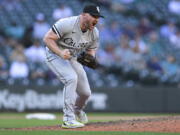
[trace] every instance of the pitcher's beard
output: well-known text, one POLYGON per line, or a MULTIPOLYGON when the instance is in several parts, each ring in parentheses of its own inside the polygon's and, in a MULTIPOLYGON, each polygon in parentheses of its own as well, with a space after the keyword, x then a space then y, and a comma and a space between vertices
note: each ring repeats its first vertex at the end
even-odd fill
POLYGON ((89 28, 89 23, 85 23, 84 25, 84 29, 86 32, 89 28))
POLYGON ((92 30, 91 26, 92 27, 93 26, 90 22, 86 22, 85 24, 84 22, 84 30, 88 31, 86 30, 92 30))

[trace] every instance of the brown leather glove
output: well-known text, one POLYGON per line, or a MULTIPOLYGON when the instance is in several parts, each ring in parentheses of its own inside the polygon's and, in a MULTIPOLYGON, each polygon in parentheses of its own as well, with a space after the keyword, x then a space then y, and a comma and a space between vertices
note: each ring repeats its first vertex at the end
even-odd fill
POLYGON ((87 53, 84 52, 82 53, 77 57, 77 61, 83 65, 93 69, 96 69, 98 66, 99 65, 95 57, 87 53))

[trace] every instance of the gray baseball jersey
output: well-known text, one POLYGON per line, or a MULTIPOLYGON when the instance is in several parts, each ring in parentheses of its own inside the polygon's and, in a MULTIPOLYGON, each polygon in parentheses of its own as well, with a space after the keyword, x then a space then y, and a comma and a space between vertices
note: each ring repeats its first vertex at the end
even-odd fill
POLYGON ((80 17, 78 16, 74 16, 72 17, 61 19, 54 24, 53 27, 54 30, 60 39, 57 42, 60 48, 69 48, 73 56, 76 56, 81 52, 87 49, 95 49, 99 46, 98 41, 99 37, 99 33, 96 27, 95 27, 93 31, 88 31, 84 33, 81 31, 80 26, 80 17))
POLYGON ((91 94, 91 92, 89 84, 86 73, 84 70, 82 65, 76 61, 76 57, 81 51, 89 49, 97 49, 99 45, 98 38, 99 40, 99 33, 96 27, 94 30, 83 33, 80 28, 80 16, 72 16, 74 17, 64 18, 66 19, 61 19, 54 24, 52 28, 54 32, 58 35, 59 39, 57 42, 58 46, 62 49, 66 48, 70 49, 71 52, 74 57, 73 58, 69 60, 65 60, 62 58, 53 53, 51 50, 46 47, 46 62, 49 67, 57 76, 60 81, 64 83, 64 88, 63 92, 64 104, 63 109, 64 115, 63 119, 64 121, 75 120, 75 113, 82 110, 85 106, 89 97, 91 94))

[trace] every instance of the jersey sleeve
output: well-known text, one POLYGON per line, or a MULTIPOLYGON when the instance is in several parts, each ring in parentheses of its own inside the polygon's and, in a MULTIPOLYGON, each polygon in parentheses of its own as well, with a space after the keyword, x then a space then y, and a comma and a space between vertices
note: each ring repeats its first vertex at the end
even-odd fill
POLYGON ((52 27, 52 30, 57 34, 60 39, 62 36, 70 31, 72 27, 71 21, 67 19, 62 19, 58 20, 52 27))
POLYGON ((93 37, 92 42, 93 40, 92 44, 86 49, 95 49, 96 50, 99 46, 99 32, 97 28, 95 28, 93 32, 93 36, 92 34, 93 37))

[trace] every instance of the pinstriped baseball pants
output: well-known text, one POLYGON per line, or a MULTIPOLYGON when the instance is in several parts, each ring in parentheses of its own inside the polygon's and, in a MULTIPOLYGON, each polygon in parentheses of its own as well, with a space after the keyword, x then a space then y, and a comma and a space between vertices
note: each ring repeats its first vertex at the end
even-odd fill
POLYGON ((89 84, 86 73, 83 68, 83 66, 74 59, 69 60, 65 60, 60 57, 59 57, 53 53, 46 47, 46 62, 48 66, 56 75, 60 81, 64 84, 63 95, 63 99, 64 103, 63 108, 64 115, 63 117, 63 121, 68 121, 75 120, 75 115, 76 111, 78 111, 82 110, 85 106, 89 97, 91 94, 91 92, 89 84))

